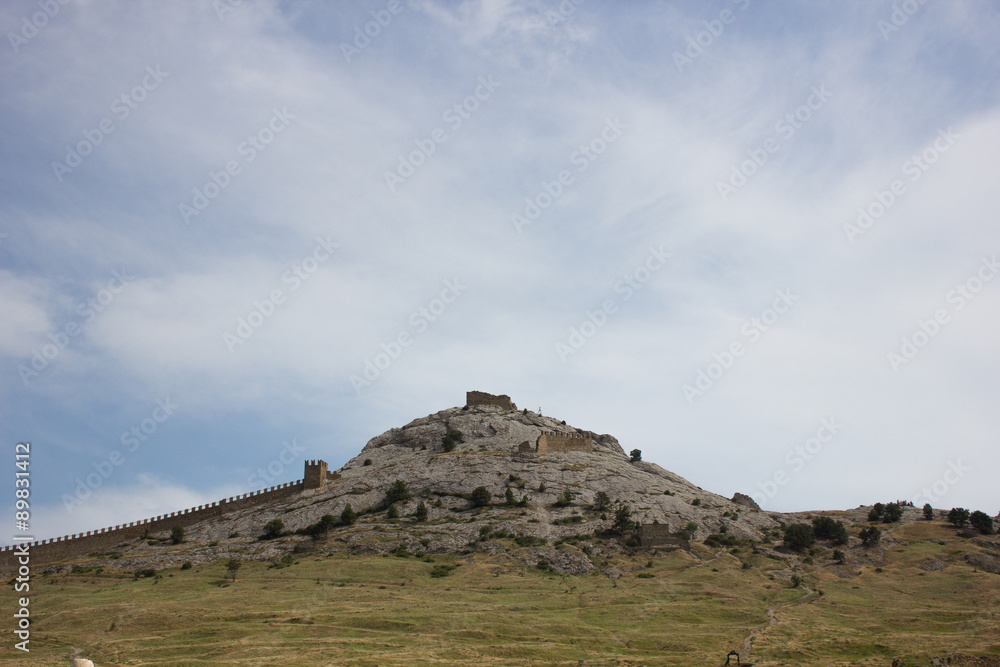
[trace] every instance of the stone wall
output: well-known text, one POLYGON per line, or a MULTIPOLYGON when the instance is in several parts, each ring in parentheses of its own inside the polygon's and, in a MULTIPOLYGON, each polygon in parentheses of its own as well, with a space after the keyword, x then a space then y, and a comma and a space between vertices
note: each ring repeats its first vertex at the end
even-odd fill
POLYGON ((488 393, 476 391, 467 391, 467 397, 466 406, 471 407, 478 405, 490 405, 498 407, 505 410, 513 411, 518 410, 516 406, 507 395, 493 395, 488 393))
MULTIPOLYGON (((308 488, 320 488, 328 482, 341 477, 338 473, 328 471, 326 461, 305 461, 305 479, 279 485, 204 505, 143 520, 76 534, 30 543, 30 560, 32 565, 106 551, 125 541, 141 538, 145 535, 169 531, 175 526, 187 527, 202 521, 238 510, 258 506, 302 491, 308 488), (306 479, 316 486, 307 486, 306 479)), ((17 570, 19 553, 16 545, 0 548, 0 571, 17 570)))
POLYGON ((645 548, 656 547, 668 547, 690 549, 689 541, 682 538, 671 535, 668 524, 642 524, 639 529, 640 545, 645 548))
POLYGON ((535 450, 538 455, 543 455, 549 453, 554 453, 576 451, 589 452, 593 452, 593 443, 590 435, 549 432, 545 431, 540 434, 536 444, 535 450))

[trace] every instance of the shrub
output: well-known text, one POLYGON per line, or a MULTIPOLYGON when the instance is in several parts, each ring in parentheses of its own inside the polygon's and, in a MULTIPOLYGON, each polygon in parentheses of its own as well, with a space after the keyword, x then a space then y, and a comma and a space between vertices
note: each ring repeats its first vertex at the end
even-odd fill
POLYGON ((512 506, 516 504, 516 502, 513 493, 510 487, 507 487, 505 493, 505 505, 512 506))
POLYGON ((536 568, 540 570, 549 572, 552 571, 551 565, 548 561, 544 559, 540 559, 536 564, 536 568))
POLYGON ((629 506, 622 503, 615 512, 615 516, 611 529, 615 532, 621 535, 636 529, 636 522, 631 519, 631 510, 629 506))
POLYGON ((898 503, 888 503, 885 507, 882 519, 884 523, 891 523, 898 522, 901 518, 903 514, 903 509, 898 503))
POLYGON ((802 551, 812 546, 815 542, 816 535, 812 526, 808 524, 792 524, 785 527, 784 532, 784 542, 786 546, 796 551, 802 551))
POLYGON ((555 503, 556 506, 563 507, 568 506, 572 504, 572 494, 568 490, 564 490, 563 492, 559 494, 555 503))
POLYGON ((868 519, 873 522, 880 521, 883 515, 885 507, 882 503, 876 503, 869 512, 868 519))
POLYGON ((923 515, 926 520, 931 520, 934 518, 934 514, 932 506, 927 502, 923 507, 923 515))
POLYGON ((322 516, 319 521, 306 527, 306 528, 300 531, 317 539, 324 537, 328 534, 330 529, 337 525, 337 520, 330 513, 322 516))
POLYGON ((876 526, 871 526, 862 530, 858 535, 866 546, 875 546, 880 540, 881 536, 881 532, 876 526))
POLYGON ((370 466, 372 465, 372 461, 370 458, 366 458, 363 463, 363 466, 370 466))
POLYGON ((637 449, 633 449, 630 453, 630 461, 633 462, 641 461, 641 450, 637 449))
POLYGON ((454 565, 435 565, 431 571, 429 575, 433 578, 439 578, 449 576, 452 572, 458 566, 454 565))
POLYGON ((691 505, 695 506, 699 506, 701 504, 701 500, 700 498, 696 498, 691 501, 691 505))
POLYGON ((273 539, 281 536, 284 530, 284 522, 280 519, 273 519, 265 524, 263 528, 263 533, 260 539, 273 539))
POLYGON ((685 526, 674 533, 677 536, 689 540, 693 539, 698 528, 698 524, 694 522, 688 522, 685 526))
POLYGON ((398 510, 395 504, 391 504, 388 508, 387 513, 387 519, 398 519, 400 515, 398 510))
POLYGON ((453 439, 446 435, 442 439, 442 447, 445 452, 450 452, 455 449, 456 443, 453 439))
POLYGON ((193 567, 191 562, 184 562, 181 566, 180 570, 188 570, 193 568, 191 567, 193 567))
POLYGON ((156 571, 151 568, 137 569, 134 574, 135 579, 144 578, 154 578, 156 575, 156 571))
MULTIPOLYGON (((802 582, 801 576, 797 574, 794 574, 791 579, 792 587, 796 588, 800 586, 802 582)), ((804 524, 798 524, 801 525, 806 525, 804 524)))
POLYGON ((420 501, 415 511, 414 517, 417 522, 422 522, 427 520, 428 516, 428 511, 426 506, 424 502, 420 501))
POLYGON ((964 527, 970 518, 970 514, 969 510, 962 508, 952 508, 947 515, 947 520, 955 526, 958 527, 964 527))
POLYGON ((489 506, 491 503, 492 497, 489 491, 483 486, 479 486, 474 489, 470 498, 474 507, 482 507, 489 506))
POLYGON ((847 544, 848 540, 848 536, 845 525, 840 521, 835 521, 829 517, 821 516, 812 519, 813 528, 817 539, 825 539, 829 540, 834 544, 840 545, 847 544))
POLYGON ((977 510, 971 514, 969 520, 970 524, 982 533, 988 535, 994 533, 994 527, 992 518, 984 512, 977 510))
POLYGON ((541 492, 545 492, 546 487, 543 481, 539 486, 538 490, 541 494, 541 492))
POLYGON ((341 525, 353 525, 357 519, 357 515, 349 503, 348 503, 341 512, 340 521, 341 525))
POLYGON ((236 580, 236 575, 238 571, 242 565, 241 560, 236 558, 230 558, 226 565, 226 568, 229 573, 234 581, 236 580))
POLYGON ((596 511, 601 512, 605 511, 610 508, 611 504, 610 496, 603 491, 599 491, 595 496, 593 507, 596 511))
POLYGON ((411 495, 406 483, 402 480, 397 479, 386 493, 385 502, 387 506, 397 502, 403 502, 409 499, 411 495))
POLYGON ((835 560, 841 563, 845 562, 845 555, 843 551, 837 549, 834 550, 832 555, 835 560))
POLYGON ((184 528, 178 525, 174 525, 171 530, 171 540, 173 544, 179 544, 184 542, 185 534, 184 528))

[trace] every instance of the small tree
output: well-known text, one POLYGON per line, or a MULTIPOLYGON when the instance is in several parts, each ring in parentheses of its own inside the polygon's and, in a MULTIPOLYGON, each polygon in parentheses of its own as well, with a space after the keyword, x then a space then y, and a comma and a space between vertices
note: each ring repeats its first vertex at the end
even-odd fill
POLYGON ((184 542, 185 537, 185 533, 184 528, 178 525, 174 525, 171 530, 171 540, 173 544, 179 544, 184 542))
POLYGON ((603 491, 599 491, 595 496, 594 503, 594 509, 599 512, 607 511, 611 505, 611 500, 607 493, 603 491))
POLYGON ((387 518, 392 519, 398 519, 400 515, 398 510, 395 504, 391 504, 388 508, 387 513, 387 518))
POLYGON ((812 523, 816 539, 828 539, 834 544, 839 545, 846 544, 848 540, 846 528, 841 521, 836 521, 829 517, 823 516, 812 518, 812 523))
POLYGON ((612 526, 612 530, 620 535, 622 535, 635 529, 637 524, 631 519, 632 513, 628 505, 622 504, 615 510, 615 517, 612 526))
POLYGON ((471 500, 474 507, 479 507, 490 506, 492 499, 492 497, 489 491, 483 486, 479 486, 474 489, 471 495, 471 500))
POLYGON ((808 524, 792 524, 784 528, 784 542, 786 546, 796 551, 802 551, 812 546, 815 542, 816 537, 815 532, 812 526, 808 524))
POLYGON ((507 487, 505 493, 505 504, 508 506, 512 506, 516 504, 515 498, 512 491, 510 487, 507 487))
POLYGON ((969 510, 962 508, 952 508, 947 515, 947 520, 955 526, 960 528, 966 525, 970 517, 970 513, 969 510))
POLYGON ((992 518, 984 512, 977 510, 971 514, 969 520, 970 524, 982 533, 988 535, 994 533, 994 527, 992 518))
POLYGON ((633 449, 630 453, 630 461, 633 462, 641 461, 641 450, 637 449, 633 449))
POLYGON ((417 522, 422 522, 427 520, 428 516, 428 510, 424 502, 420 501, 415 511, 414 517, 417 522))
POLYGON ((903 514, 903 509, 898 503, 888 503, 885 507, 882 519, 884 523, 891 523, 898 522, 901 518, 903 514))
POLYGON ((870 526, 860 531, 859 536, 862 540, 865 546, 873 546, 879 543, 881 536, 881 532, 876 526, 870 526))
POLYGON ((876 503, 870 511, 868 516, 868 520, 874 522, 881 520, 885 509, 885 506, 881 503, 876 503))
POLYGON ((386 493, 385 502, 386 505, 390 505, 397 502, 404 502, 410 498, 411 494, 406 483, 402 480, 397 479, 386 493))
POLYGON ((927 502, 923 507, 923 515, 926 520, 933 520, 934 516, 934 512, 932 506, 927 502))
POLYGON ((264 524, 262 539, 273 539, 281 536, 284 529, 284 522, 280 519, 274 519, 264 524))
POLYGON ((694 538, 698 528, 698 524, 694 522, 688 522, 684 527, 675 532, 675 535, 683 539, 690 540, 694 538))
POLYGON ((840 563, 844 563, 846 559, 844 552, 838 549, 835 549, 832 554, 834 559, 840 563))
POLYGON ((236 579, 236 575, 238 571, 242 565, 241 560, 237 558, 230 558, 226 564, 226 568, 232 579, 234 582, 236 579))
POLYGON ((343 525, 353 525, 358 517, 349 502, 341 512, 340 519, 340 523, 343 525))
POLYGON ((568 506, 572 504, 572 494, 568 490, 564 490, 563 492, 558 495, 556 502, 556 506, 563 507, 568 506))

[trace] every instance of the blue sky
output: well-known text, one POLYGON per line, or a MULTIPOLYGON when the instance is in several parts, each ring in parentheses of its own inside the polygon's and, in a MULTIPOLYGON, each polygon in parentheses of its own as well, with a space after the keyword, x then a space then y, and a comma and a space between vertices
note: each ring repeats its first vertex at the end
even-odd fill
POLYGON ((46 538, 164 513, 301 477, 303 458, 322 458, 338 468, 383 430, 463 402, 467 389, 509 394, 518 404, 619 439, 624 446, 714 492, 752 494, 768 510, 843 508, 899 498, 996 512, 1000 290, 995 157, 1000 149, 1000 12, 987 3, 547 2, 127 2, 4 2, 0 89, 0 302, 0 368, 4 369, 0 439, 8 451, 5 505, 13 516, 14 443, 31 442, 32 530, 46 538))

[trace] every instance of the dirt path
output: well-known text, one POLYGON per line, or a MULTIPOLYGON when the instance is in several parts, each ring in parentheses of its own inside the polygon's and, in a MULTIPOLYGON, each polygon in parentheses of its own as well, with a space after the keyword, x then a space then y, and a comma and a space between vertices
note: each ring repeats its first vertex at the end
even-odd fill
POLYGON ((766 624, 752 631, 743 641, 739 651, 739 658, 741 663, 749 663, 752 651, 754 639, 759 635, 778 623, 777 611, 790 605, 804 603, 812 596, 817 595, 816 591, 809 588, 804 583, 799 586, 806 591, 802 597, 779 605, 770 605, 767 610, 767 614, 768 620, 766 624))

